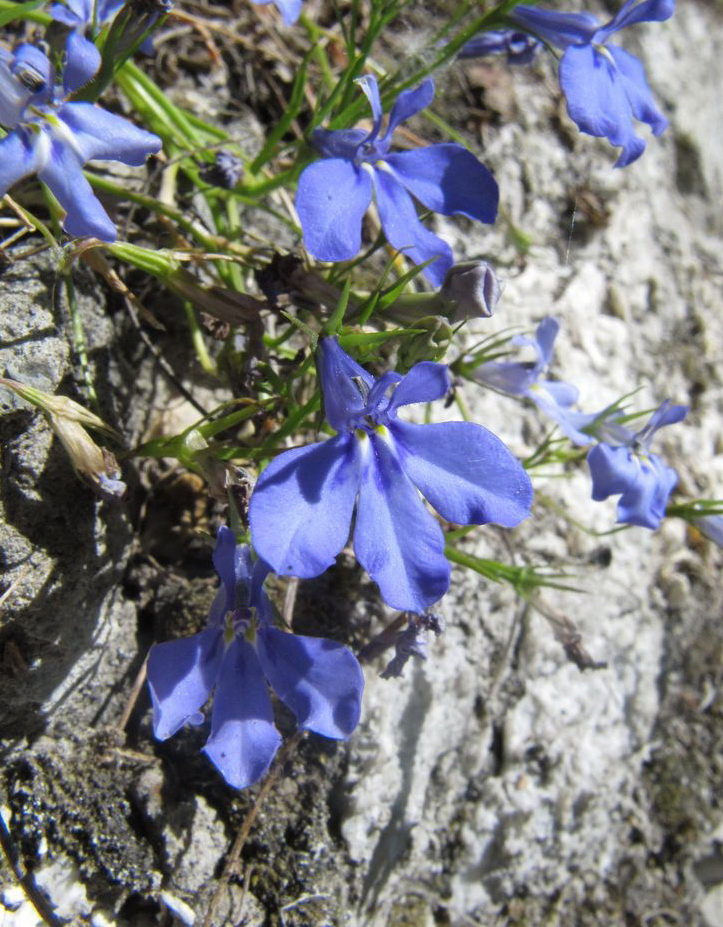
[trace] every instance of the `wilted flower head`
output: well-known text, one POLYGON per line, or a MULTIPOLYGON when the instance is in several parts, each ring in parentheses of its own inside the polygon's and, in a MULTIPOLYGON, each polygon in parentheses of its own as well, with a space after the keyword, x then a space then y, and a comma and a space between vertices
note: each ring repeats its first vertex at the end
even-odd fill
POLYGON ((415 88, 400 93, 393 106, 385 133, 381 134, 383 114, 378 84, 371 74, 356 81, 369 99, 374 123, 369 132, 356 128, 335 131, 317 128, 311 139, 324 158, 306 168, 299 179, 296 206, 308 251, 322 261, 339 261, 352 258, 360 251, 362 220, 374 195, 383 230, 389 243, 418 265, 433 260, 423 272, 435 286, 439 286, 453 263, 453 254, 449 245, 421 224, 410 194, 430 210, 446 215, 460 214, 488 223, 495 221, 499 195, 497 184, 489 170, 461 145, 446 143, 400 152, 390 152, 394 130, 404 121, 428 106, 434 97, 434 83, 428 79, 415 88))
POLYGON ((280 453, 260 475, 250 503, 250 523, 255 550, 279 573, 313 578, 329 567, 346 544, 355 508, 354 547, 357 559, 377 583, 386 602, 394 608, 421 613, 448 590, 451 568, 444 554, 444 532, 419 497, 420 492, 445 519, 460 524, 496 523, 511 528, 529 515, 533 489, 523 468, 496 435, 469 421, 417 425, 400 420, 396 414, 405 405, 436 400, 448 393, 450 380, 447 367, 430 361, 416 364, 405 377, 390 370, 377 379, 356 363, 332 337, 320 340, 318 361, 326 418, 338 434, 330 440, 280 453))
POLYGON ((591 449, 587 457, 593 484, 593 500, 600 501, 612 495, 621 495, 617 508, 618 522, 656 529, 664 516, 668 498, 677 482, 677 472, 649 450, 654 434, 662 427, 682 421, 688 413, 688 406, 670 404, 666 399, 643 428, 635 432, 616 422, 601 426, 601 430, 606 436, 605 440, 591 449))
POLYGON ((271 605, 262 586, 270 569, 261 561, 254 561, 248 546, 237 545, 232 530, 221 527, 212 559, 222 584, 211 609, 206 629, 192 637, 155 644, 148 655, 147 673, 153 708, 153 721, 155 737, 165 741, 187 723, 202 723, 201 710, 215 688, 210 735, 203 750, 231 786, 241 789, 254 784, 266 773, 282 740, 274 724, 268 685, 295 715, 300 727, 334 739, 347 739, 359 721, 364 679, 355 656, 345 647, 330 640, 286 633, 273 626, 271 605))
POLYGON ((98 446, 85 429, 91 428, 117 440, 120 436, 100 418, 73 400, 66 397, 49 394, 36 388, 0 376, 0 383, 8 388, 43 412, 52 429, 63 445, 76 472, 106 501, 117 501, 125 495, 126 485, 121 479, 121 473, 115 456, 106 448, 98 446))
POLYGON ((0 121, 9 132, 0 142, 0 197, 22 178, 34 173, 47 185, 66 211, 64 229, 72 236, 92 235, 106 241, 116 240, 116 229, 82 172, 86 161, 98 159, 116 160, 131 165, 141 166, 148 156, 161 148, 161 140, 156 136, 135 126, 125 119, 88 102, 69 102, 66 97, 78 86, 79 75, 74 68, 64 70, 63 85, 55 85, 53 72, 49 59, 36 47, 25 44, 18 47, 13 55, 6 52, 0 53, 0 121))
POLYGON ((645 142, 634 133, 633 119, 647 123, 657 137, 667 128, 667 119, 657 110, 640 61, 628 52, 607 42, 619 30, 637 23, 667 20, 674 13, 674 0, 627 0, 611 20, 603 25, 593 14, 560 12, 518 5, 508 16, 518 26, 563 51, 559 67, 560 84, 567 101, 568 114, 583 132, 598 137, 605 137, 614 145, 622 148, 615 166, 623 167, 637 159, 645 149, 645 142))

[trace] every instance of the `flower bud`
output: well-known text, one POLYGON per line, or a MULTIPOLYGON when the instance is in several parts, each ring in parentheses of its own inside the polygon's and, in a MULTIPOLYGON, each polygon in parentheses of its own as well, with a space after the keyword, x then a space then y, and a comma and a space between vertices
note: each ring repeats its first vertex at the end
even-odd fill
POLYGON ((483 261, 472 261, 454 264, 447 273, 439 292, 440 297, 452 303, 454 307, 450 313, 446 313, 453 323, 476 317, 491 317, 501 296, 502 287, 490 265, 483 261))

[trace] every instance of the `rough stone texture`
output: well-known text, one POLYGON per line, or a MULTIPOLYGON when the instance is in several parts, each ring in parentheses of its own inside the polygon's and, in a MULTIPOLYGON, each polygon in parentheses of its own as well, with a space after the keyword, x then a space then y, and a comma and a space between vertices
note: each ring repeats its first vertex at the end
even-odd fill
MULTIPOLYGON (((385 681, 369 666, 363 724, 348 747, 313 737, 304 742, 265 803, 243 855, 248 890, 233 878, 215 924, 344 925, 351 927, 458 925, 723 925, 723 820, 721 816, 721 552, 679 522, 613 534, 615 503, 592 503, 585 464, 539 479, 535 517, 515 532, 480 529, 461 545, 481 556, 566 568, 579 593, 543 590, 543 608, 574 621, 590 654, 608 668, 581 673, 567 658, 545 618, 502 587, 457 570, 444 610, 448 628, 401 680, 385 681)), ((159 634, 185 633, 201 623, 213 588, 207 548, 194 549, 190 529, 199 519, 197 486, 180 478, 153 488, 149 513, 100 506, 77 480, 41 418, 13 402, 3 420, 3 589, 22 577, 3 610, 3 815, 21 851, 60 913, 78 923, 132 925, 202 922, 228 846, 259 790, 237 794, 226 787, 198 751, 205 732, 192 729, 159 746, 152 741, 145 697, 132 717, 126 742, 115 728, 148 644, 159 634), (148 559, 130 557, 131 524, 148 559)), ((483 231, 461 220, 439 222, 459 257, 492 256, 508 282, 495 320, 478 325, 480 335, 554 314, 563 322, 553 374, 580 386, 582 407, 594 410, 642 385, 634 404, 651 408, 668 396, 693 407, 685 425, 659 433, 657 447, 680 472, 682 488, 691 496, 720 496, 723 487, 720 280, 723 128, 717 106, 723 71, 717 48, 722 25, 717 7, 687 0, 671 24, 628 30, 627 46, 645 59, 652 85, 672 124, 635 165, 616 172, 608 145, 577 134, 562 112, 551 60, 510 74, 501 63, 465 65, 464 78, 452 69, 439 81, 440 106, 480 143, 499 180, 508 220, 483 231), (467 112, 476 93, 500 115, 479 125, 467 112), (514 246, 514 228, 531 237, 527 255, 514 246)), ((51 263, 11 267, 2 278, 2 366, 43 388, 73 385, 63 316, 53 309, 51 263)), ((105 415, 132 437, 144 431, 139 411, 163 407, 167 393, 154 376, 138 377, 139 354, 96 290, 83 305, 105 415)), ((294 620, 297 631, 335 636, 359 647, 389 619, 368 581, 343 557, 334 572, 301 586, 294 620)), ((467 389, 464 397, 474 416, 524 454, 546 433, 547 423, 509 400, 467 389)), ((9 879, 0 899, 12 927, 35 927, 39 920, 9 879)))

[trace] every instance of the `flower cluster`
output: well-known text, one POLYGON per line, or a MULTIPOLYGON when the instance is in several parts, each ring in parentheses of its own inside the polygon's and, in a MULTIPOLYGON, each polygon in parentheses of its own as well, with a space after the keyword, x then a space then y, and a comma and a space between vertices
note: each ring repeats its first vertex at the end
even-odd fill
POLYGON ((60 84, 56 84, 50 60, 38 47, 22 43, 12 55, 0 48, 0 124, 9 132, 0 142, 0 197, 20 180, 34 172, 48 186, 66 212, 63 228, 72 236, 94 236, 107 242, 116 239, 116 228, 83 174, 83 166, 87 161, 99 159, 120 161, 129 165, 141 166, 149 155, 161 149, 161 139, 95 104, 68 100, 70 94, 88 80, 87 57, 81 46, 78 55, 70 55, 60 84))
POLYGON ((492 361, 481 364, 473 371, 473 377, 481 383, 511 395, 531 399, 541 410, 555 421, 566 436, 576 445, 588 446, 598 441, 589 451, 587 458, 593 485, 592 498, 597 502, 614 495, 620 495, 617 512, 619 522, 655 529, 663 519, 668 498, 677 482, 677 473, 649 450, 652 438, 661 427, 683 421, 689 408, 665 401, 651 417, 646 426, 634 433, 621 421, 625 418, 617 408, 608 408, 596 413, 576 412, 572 407, 578 400, 578 389, 568 383, 539 379, 550 362, 559 328, 557 320, 548 316, 539 323, 534 339, 520 335, 510 340, 517 347, 533 346, 536 356, 535 362, 492 361))

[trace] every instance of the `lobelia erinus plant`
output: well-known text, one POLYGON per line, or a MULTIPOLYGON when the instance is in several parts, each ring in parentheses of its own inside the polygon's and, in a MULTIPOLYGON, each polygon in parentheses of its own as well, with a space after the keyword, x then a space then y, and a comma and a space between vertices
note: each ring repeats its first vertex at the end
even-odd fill
MULTIPOLYGON (((586 458, 596 502, 616 496, 619 523, 655 529, 672 509, 720 543, 720 503, 707 499, 670 504, 678 473, 649 448, 658 428, 682 422, 688 407, 664 402, 637 431, 621 401, 592 414, 578 409, 579 387, 549 375, 560 323, 543 316, 533 331, 474 349, 459 331, 472 319, 489 319, 503 302, 493 254, 458 262, 435 217, 493 225, 505 195, 492 171, 443 119, 435 89, 453 60, 493 54, 501 64, 527 65, 547 47, 560 55, 559 76, 569 115, 583 133, 606 138, 620 150, 615 167, 629 167, 646 149, 633 121, 646 123, 659 136, 666 126, 639 60, 610 40, 630 26, 663 22, 674 13, 674 0, 628 0, 606 24, 588 11, 567 12, 503 2, 449 21, 418 55, 387 70, 372 53, 405 6, 392 0, 373 0, 362 17, 353 3, 335 28, 318 25, 301 13, 301 0, 274 0, 286 29, 299 20, 293 41, 307 42, 281 115, 255 152, 223 127, 173 102, 173 94, 126 57, 171 9, 164 0, 56 0, 33 21, 48 27, 43 44, 7 37, 0 50, 0 195, 12 193, 26 222, 63 247, 63 273, 81 253, 135 309, 138 299, 97 248, 98 238, 116 264, 149 274, 182 299, 198 362, 228 400, 181 433, 154 438, 135 450, 138 456, 172 459, 202 477, 232 526, 219 528, 212 560, 222 584, 202 632, 151 646, 147 666, 155 737, 165 741, 186 725, 205 724, 204 706, 213 697, 204 752, 230 786, 239 790, 258 783, 273 763, 282 739, 275 722, 273 696, 292 712, 298 728, 340 741, 351 737, 361 717, 364 678, 345 626, 333 628, 338 639, 295 633, 271 603, 284 581, 318 578, 351 542, 357 560, 373 579, 386 606, 404 613, 363 650, 368 655, 395 648, 384 678, 400 677, 410 659, 425 657, 428 633, 440 634, 444 623, 433 609, 453 584, 452 562, 467 565, 488 579, 509 582, 529 600, 548 581, 543 570, 463 556, 458 526, 495 525, 510 530, 534 515, 533 471, 538 462, 575 467, 586 458), (544 441, 523 463, 498 437, 476 422, 462 420, 462 386, 487 390, 487 401, 530 400, 555 429, 556 457, 544 441), (138 168, 158 152, 162 180, 121 182, 83 171, 89 161, 108 159, 138 168), (97 193, 122 197, 151 219, 123 242, 97 193), (66 211, 60 227, 53 203, 47 216, 18 183, 35 174, 66 211), (262 237, 248 216, 261 208, 285 232, 262 237), (452 421, 412 421, 411 416, 431 418, 457 399, 452 421), (119 92, 105 106, 95 100, 107 79, 119 92), (223 347, 210 349, 195 310, 223 347)), ((105 498, 120 498, 125 489, 112 455, 91 441, 80 425, 102 421, 90 413, 71 429, 56 427, 69 400, 55 400, 7 378, 4 384, 46 410, 78 469, 105 498)), ((279 27, 277 10, 256 14, 279 27)), ((213 35, 200 31, 212 53, 213 35)), ((149 36, 140 48, 154 54, 149 36)))

